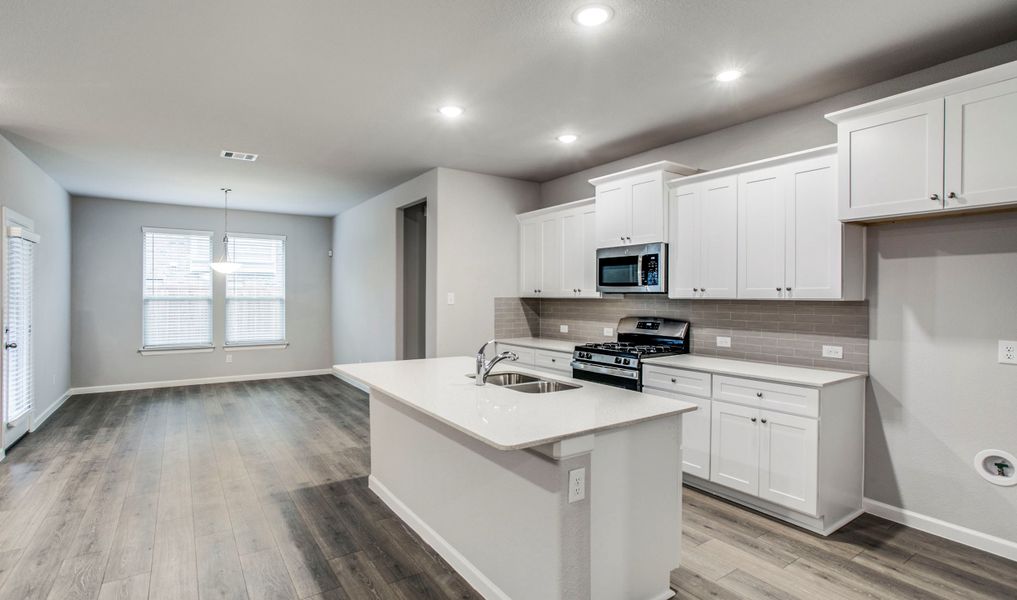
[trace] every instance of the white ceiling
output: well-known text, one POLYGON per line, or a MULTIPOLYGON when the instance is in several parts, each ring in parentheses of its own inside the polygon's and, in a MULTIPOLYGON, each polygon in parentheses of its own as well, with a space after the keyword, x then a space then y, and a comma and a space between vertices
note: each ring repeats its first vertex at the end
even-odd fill
POLYGON ((585 29, 572 22, 571 13, 586 1, 520 0, 213 0, 98 0, 90 2, 4 0, 0 9, 0 130, 72 193, 196 205, 218 205, 221 185, 232 185, 231 205, 241 208, 330 216, 437 165, 542 181, 647 149, 862 86, 1017 38, 1017 1, 996 0, 598 0, 612 5, 617 17, 601 28, 585 29), (748 72, 737 84, 718 85, 711 75, 734 65, 748 72), (257 163, 230 162, 217 156, 222 148, 261 154, 257 163), (465 105, 467 113, 454 123, 442 118, 435 109, 446 102, 465 105), (580 133, 579 142, 566 147, 553 139, 566 130, 580 133))

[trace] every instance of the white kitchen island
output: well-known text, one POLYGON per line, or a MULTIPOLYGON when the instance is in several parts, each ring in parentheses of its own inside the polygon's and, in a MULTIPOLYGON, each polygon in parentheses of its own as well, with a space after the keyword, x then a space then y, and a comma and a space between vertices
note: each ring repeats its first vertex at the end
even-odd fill
POLYGON ((516 371, 581 385, 580 389, 534 395, 492 385, 478 386, 466 375, 474 371, 473 357, 446 358, 334 366, 334 373, 370 389, 371 489, 486 598, 525 600, 579 599, 612 600, 660 600, 671 597, 669 574, 679 563, 681 532, 681 414, 696 409, 694 404, 543 373, 504 362, 494 372, 516 371), (585 499, 569 503, 569 472, 585 468, 585 499))

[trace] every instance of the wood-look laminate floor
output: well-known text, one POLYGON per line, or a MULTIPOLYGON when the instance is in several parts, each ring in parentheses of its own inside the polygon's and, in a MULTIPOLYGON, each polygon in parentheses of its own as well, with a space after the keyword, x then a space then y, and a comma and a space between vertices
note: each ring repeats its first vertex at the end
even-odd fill
MULTIPOLYGON (((365 394, 331 377, 318 377, 73 396, 44 426, 11 449, 0 467, 0 600, 45 599, 269 599, 278 598, 362 599, 476 598, 480 597, 368 490, 368 408, 365 394)), ((1017 598, 1017 564, 874 518, 865 516, 828 540, 809 534, 692 490, 686 490, 683 567, 671 574, 679 598, 825 599, 886 598, 1017 598)))

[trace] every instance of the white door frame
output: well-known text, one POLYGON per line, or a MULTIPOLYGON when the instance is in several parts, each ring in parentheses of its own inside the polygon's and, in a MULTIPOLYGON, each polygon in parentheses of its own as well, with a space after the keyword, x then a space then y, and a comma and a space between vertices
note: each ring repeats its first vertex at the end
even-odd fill
MULTIPOLYGON (((3 207, 1 216, 2 220, 2 227, 0 233, 0 300, 3 304, 3 310, 0 314, 0 349, 7 344, 7 335, 6 306, 8 294, 8 240, 11 226, 22 227, 34 233, 35 229, 33 220, 7 207, 3 207)), ((6 353, 2 352, 0 356, 0 397, 0 413, 2 417, 0 421, 0 460, 5 456, 4 449, 7 445, 7 400, 4 392, 7 374, 7 366, 6 353)), ((34 407, 23 417, 26 421, 26 433, 31 430, 31 422, 34 416, 34 407)))

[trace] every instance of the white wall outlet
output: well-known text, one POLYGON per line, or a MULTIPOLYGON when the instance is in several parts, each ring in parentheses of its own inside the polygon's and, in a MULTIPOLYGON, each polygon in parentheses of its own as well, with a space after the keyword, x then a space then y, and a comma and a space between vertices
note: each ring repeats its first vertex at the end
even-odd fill
POLYGON ((823 345, 822 350, 822 356, 827 358, 843 359, 843 346, 823 345))
POLYGON ((731 338, 727 336, 716 336, 716 347, 729 348, 731 347, 731 338))
POLYGON ((585 468, 580 468, 569 471, 569 482, 568 503, 574 503, 585 499, 586 495, 585 468))
POLYGON ((226 363, 232 363, 233 361, 233 357, 232 353, 226 353, 226 359, 225 357, 226 363))
POLYGON ((454 305, 455 303, 455 296, 454 292, 448 292, 447 295, 447 304, 450 305, 454 305))
POLYGON ((998 354, 998 362, 1002 364, 1017 364, 1017 341, 1006 341, 1002 340, 999 341, 998 354))
POLYGON ((563 324, 559 326, 559 329, 561 333, 568 333, 569 329, 568 325, 563 324))
POLYGON ((613 337, 614 333, 613 328, 609 327, 604 327, 603 330, 603 335, 606 337, 613 337))

